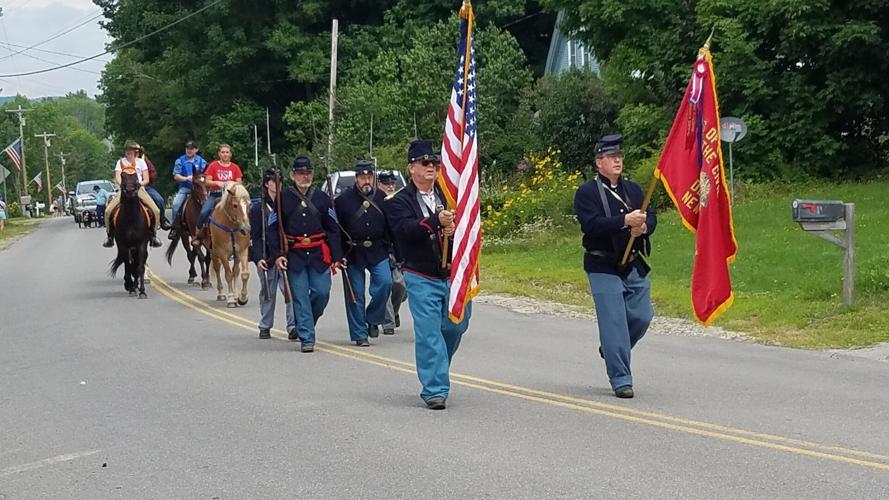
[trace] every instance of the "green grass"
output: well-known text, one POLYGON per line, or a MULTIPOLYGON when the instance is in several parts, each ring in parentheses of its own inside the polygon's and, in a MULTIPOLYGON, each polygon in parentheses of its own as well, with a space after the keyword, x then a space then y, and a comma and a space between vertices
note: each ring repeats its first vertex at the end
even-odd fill
MULTIPOLYGON (((714 325, 747 333, 763 342, 805 348, 836 348, 868 345, 889 340, 889 232, 882 222, 889 219, 889 182, 872 182, 865 184, 811 184, 793 187, 781 186, 760 186, 745 194, 747 199, 735 204, 734 217, 739 250, 736 262, 731 266, 735 303, 714 325), (843 306, 841 298, 843 249, 804 232, 791 219, 790 203, 793 198, 836 199, 856 203, 857 233, 856 256, 856 299, 853 308, 843 306)), ((487 293, 504 293, 527 296, 593 309, 583 270, 579 227, 557 229, 533 237, 487 245, 482 256, 482 288, 487 293)), ((660 215, 657 231, 653 237, 652 272, 652 297, 659 315, 690 318, 690 278, 694 248, 693 236, 681 226, 674 210, 660 215)))
POLYGON ((4 250, 6 248, 18 239, 32 230, 41 219, 31 219, 23 217, 18 217, 4 221, 6 222, 4 231, 0 232, 0 250, 4 250))

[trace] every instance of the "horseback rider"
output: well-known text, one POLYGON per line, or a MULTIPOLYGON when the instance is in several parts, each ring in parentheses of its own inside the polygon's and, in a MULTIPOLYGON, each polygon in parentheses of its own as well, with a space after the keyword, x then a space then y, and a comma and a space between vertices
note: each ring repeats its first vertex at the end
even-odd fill
MULTIPOLYGON (((142 147, 133 141, 126 141, 125 146, 125 156, 117 161, 115 168, 115 182, 120 187, 122 171, 136 175, 141 186, 137 193, 140 201, 146 208, 150 210, 154 218, 150 243, 151 247, 160 247, 161 243, 156 236, 160 223, 159 207, 144 188, 149 182, 148 167, 145 161, 137 156, 142 147)), ((105 222, 107 237, 102 246, 109 248, 114 247, 114 229, 113 225, 114 217, 121 200, 121 194, 110 198, 105 211, 105 222)))
POLYGON ((213 210, 222 196, 222 188, 228 183, 232 182, 240 184, 242 179, 242 172, 239 166, 231 161, 232 155, 232 147, 227 144, 220 144, 217 154, 218 159, 210 163, 206 169, 204 182, 210 191, 207 199, 203 205, 197 221, 198 232, 192 242, 193 247, 201 245, 201 240, 207 237, 206 224, 213 210))
POLYGON ((137 154, 138 158, 143 159, 148 167, 148 174, 149 182, 144 187, 146 191, 159 209, 160 217, 160 221, 159 225, 162 230, 169 230, 171 227, 169 222, 166 218, 166 214, 164 197, 160 194, 154 186, 157 180, 158 174, 155 167, 142 148, 137 154))
POLYGON ((173 167, 173 177, 177 184, 177 191, 172 202, 172 214, 173 220, 172 227, 168 236, 170 240, 176 239, 181 228, 181 209, 189 194, 192 192, 194 175, 204 172, 207 166, 207 162, 198 153, 198 145, 193 141, 189 140, 185 145, 185 153, 176 160, 173 167))

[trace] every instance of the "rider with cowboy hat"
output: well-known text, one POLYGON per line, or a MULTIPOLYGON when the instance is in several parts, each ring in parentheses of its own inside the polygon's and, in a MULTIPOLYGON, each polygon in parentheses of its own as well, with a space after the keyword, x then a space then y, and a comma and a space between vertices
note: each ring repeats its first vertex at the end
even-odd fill
MULTIPOLYGON (((125 143, 125 156, 117 161, 115 168, 115 183, 120 186, 122 172, 136 175, 141 186, 137 193, 141 203, 152 212, 154 218, 150 243, 151 247, 161 247, 161 242, 155 237, 160 224, 160 215, 159 208, 144 188, 150 181, 147 163, 137 155, 142 148, 134 141, 130 140, 125 143)), ((105 214, 105 224, 107 232, 107 239, 102 245, 107 248, 114 246, 113 233, 114 229, 112 224, 117 207, 120 203, 121 195, 117 194, 107 204, 105 214)))

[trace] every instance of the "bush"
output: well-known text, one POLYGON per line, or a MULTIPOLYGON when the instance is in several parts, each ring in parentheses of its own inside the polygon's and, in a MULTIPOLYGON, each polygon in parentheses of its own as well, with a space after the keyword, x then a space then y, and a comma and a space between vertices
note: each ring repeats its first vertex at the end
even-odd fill
POLYGON ((483 227, 486 235, 495 238, 501 238, 515 234, 528 225, 546 221, 557 226, 573 221, 573 200, 575 192, 583 181, 579 172, 566 172, 559 159, 557 150, 549 149, 544 155, 531 154, 525 162, 531 166, 531 170, 510 183, 503 184, 499 194, 483 196, 484 214, 483 227))
POLYGON ((20 206, 18 202, 12 202, 8 204, 7 213, 8 217, 18 217, 22 216, 22 211, 20 206))

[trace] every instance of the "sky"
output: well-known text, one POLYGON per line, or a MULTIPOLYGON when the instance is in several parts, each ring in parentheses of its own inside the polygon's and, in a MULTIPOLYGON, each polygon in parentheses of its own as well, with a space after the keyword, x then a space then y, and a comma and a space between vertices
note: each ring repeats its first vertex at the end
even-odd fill
MULTIPOLYGON (((3 13, 0 19, 0 75, 43 69, 101 53, 110 41, 106 33, 98 24, 102 17, 90 20, 93 16, 100 15, 101 10, 89 0, 0 0, 3 13), (15 56, 10 55, 85 22, 86 23, 70 32, 15 56), (60 52, 66 55, 46 51, 60 52)), ((91 96, 98 93, 99 74, 112 56, 110 54, 69 68, 32 76, 0 78, 0 96, 13 96, 18 93, 30 97, 60 96, 83 89, 91 96)))

